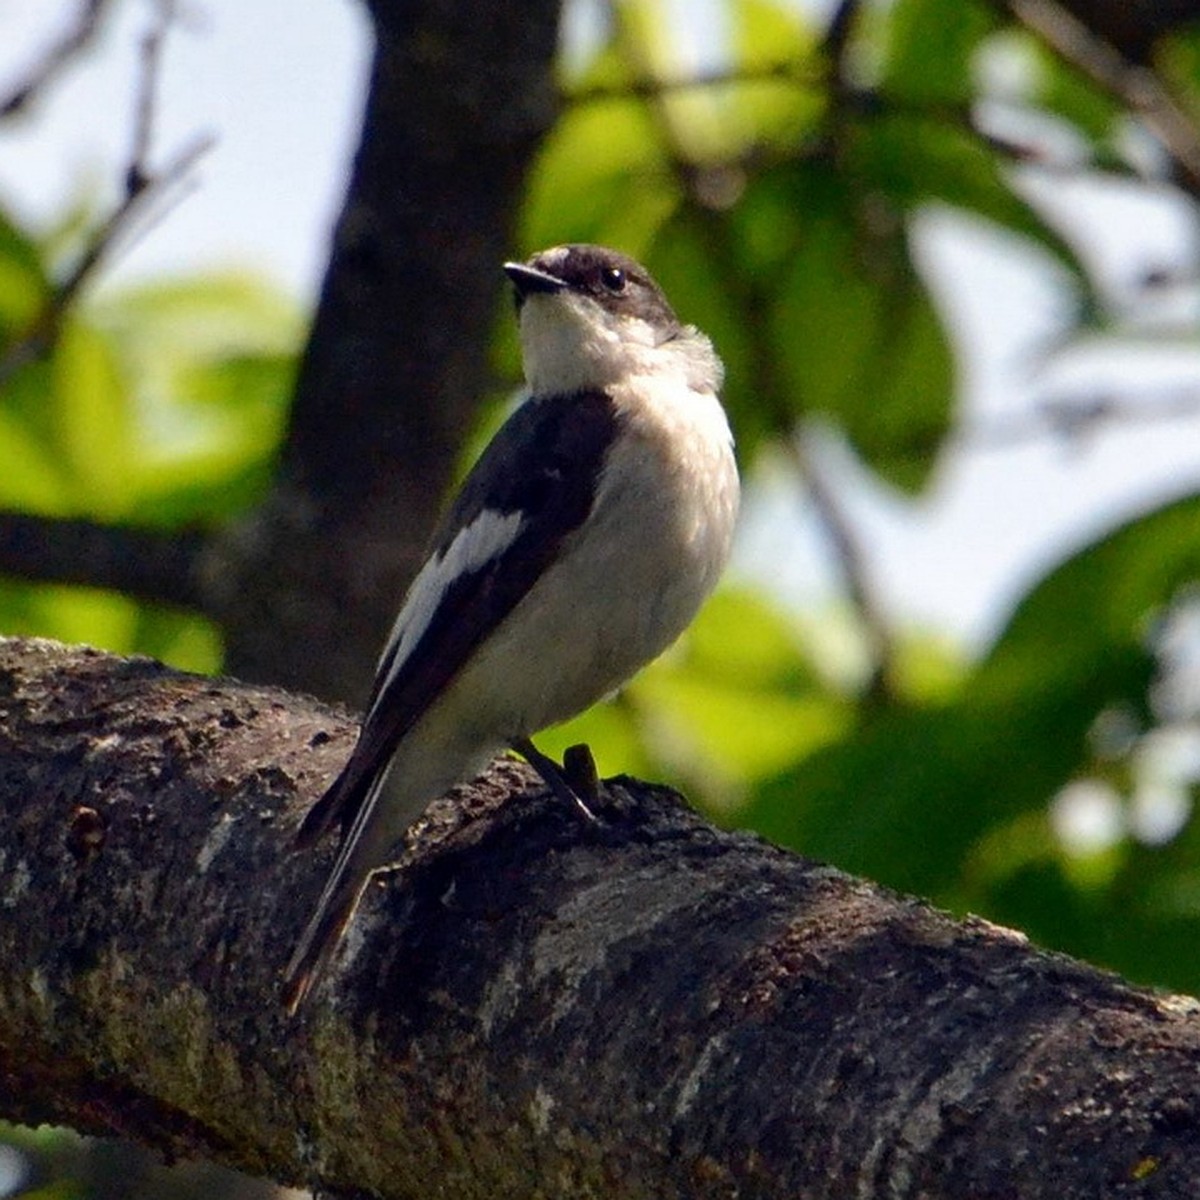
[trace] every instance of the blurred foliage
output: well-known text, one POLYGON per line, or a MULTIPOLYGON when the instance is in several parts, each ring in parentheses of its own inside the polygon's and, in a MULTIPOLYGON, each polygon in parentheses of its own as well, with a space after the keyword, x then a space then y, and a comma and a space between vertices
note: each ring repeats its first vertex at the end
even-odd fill
MULTIPOLYGON (((266 492, 284 428, 302 322, 295 307, 260 280, 236 273, 110 289, 84 304, 60 306, 57 280, 83 248, 95 225, 73 204, 66 218, 40 234, 19 229, 11 216, 0 211, 0 444, 5 447, 5 470, 0 473, 0 508, 172 529, 211 525, 247 508, 266 492)), ((35 633, 68 641, 89 641, 123 653, 147 653, 195 670, 216 671, 221 661, 220 633, 201 617, 150 606, 113 593, 0 580, 0 628, 9 633, 35 633)))
MULTIPOLYGON (((727 0, 722 60, 696 80, 660 4, 616 3, 602 44, 562 79, 567 104, 531 179, 520 237, 526 250, 573 239, 615 244, 647 262, 682 314, 712 335, 728 366, 727 398, 749 487, 767 452, 806 481, 801 442, 815 427, 839 441, 875 479, 904 496, 924 494, 955 430, 963 388, 956 347, 914 255, 914 218, 934 205, 955 210, 1030 249, 1059 282, 1064 320, 1061 343, 1120 334, 1076 231, 1058 227, 1027 198, 1020 174, 1067 145, 1074 172, 1154 189, 1168 184, 1139 175, 1129 113, 981 0, 903 0, 864 7, 844 44, 830 45, 814 17, 774 0, 727 0)), ((603 768, 674 780, 720 821, 753 827, 788 846, 949 906, 1022 927, 1038 940, 1146 980, 1200 993, 1200 829, 1191 816, 1197 772, 1196 699, 1183 684, 1197 657, 1194 585, 1200 560, 1200 497, 1184 496, 1098 536, 1035 579, 994 641, 972 661, 927 634, 892 629, 883 663, 867 617, 848 596, 844 610, 802 614, 740 580, 715 595, 687 637, 616 700, 545 736, 548 751, 586 738, 603 768), (1108 832, 1090 841, 1067 819, 1081 794, 1109 816, 1108 832), (1146 819, 1154 794, 1174 823, 1146 819)), ((31 232, 0 211, 0 506, 176 529, 219 522, 253 505, 267 486, 284 426, 300 328, 292 308, 259 282, 232 275, 170 281, 101 294, 66 309, 45 354, 26 354, 55 298, 55 282, 91 225, 76 209, 55 229, 31 232)), ((200 670, 219 666, 219 633, 186 614, 153 612, 129 599, 8 581, 0 586, 0 627, 148 652, 200 670)), ((1168 48, 1179 77, 1198 81, 1199 42, 1178 36, 1168 48)), ((502 375, 519 374, 508 314, 496 334, 502 375)))

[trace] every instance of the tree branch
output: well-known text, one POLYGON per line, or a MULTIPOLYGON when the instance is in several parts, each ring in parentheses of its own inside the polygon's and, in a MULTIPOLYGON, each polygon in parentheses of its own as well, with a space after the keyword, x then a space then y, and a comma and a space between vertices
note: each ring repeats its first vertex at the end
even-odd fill
POLYGON ((668 1197, 905 1195, 1063 1200, 1109 1195, 1182 1196, 1200 1193, 1200 1005, 1139 991, 978 920, 961 923, 745 836, 712 830, 665 791, 622 779, 605 784, 602 831, 594 834, 538 789, 526 768, 511 762, 432 808, 397 872, 369 892, 340 963, 301 1024, 287 1024, 277 1003, 278 973, 328 867, 330 853, 289 857, 284 848, 300 811, 344 760, 354 728, 345 718, 295 697, 43 642, 0 641, 0 1112, 23 1121, 58 1120, 92 1132, 120 1132, 179 1155, 208 1154, 238 1167, 347 1194, 426 1197, 432 1184, 460 1198, 546 1195, 668 1197))
POLYGON ((1040 37, 1057 55, 1123 102, 1158 139, 1172 162, 1176 183, 1196 198, 1200 198, 1200 137, 1194 117, 1173 94, 1159 74, 1142 60, 1150 45, 1139 42, 1128 51, 1104 35, 1113 33, 1113 27, 1106 23, 1094 30, 1087 22, 1091 6, 1077 3, 1071 6, 1056 0, 1001 0, 1005 8, 1023 24, 1040 37))
POLYGON ((26 330, 4 347, 0 359, 0 389, 19 369, 49 354, 56 342, 67 314, 102 263, 111 256, 117 244, 130 236, 135 219, 143 216, 151 200, 163 201, 190 173, 199 159, 212 147, 211 137, 199 137, 179 152, 160 170, 152 170, 149 161, 161 55, 167 31, 174 16, 174 5, 168 0, 160 0, 158 19, 143 38, 140 75, 136 91, 130 153, 122 173, 122 195, 113 209, 90 233, 73 266, 54 287, 26 330))
POLYGON ((1109 43, 1132 63, 1144 63, 1149 61, 1157 44, 1162 38, 1200 22, 1200 4, 1195 0, 1058 0, 1059 4, 1096 35, 1109 43))
POLYGON ((1083 448, 1102 434, 1119 429, 1142 429, 1166 422, 1193 420, 1200 412, 1200 388, 1187 385, 1149 389, 1095 390, 1046 396, 1024 411, 968 422, 953 434, 953 439, 963 447, 974 450, 1001 450, 1052 440, 1071 450, 1083 448))
POLYGON ((84 519, 58 518, 20 512, 0 511, 0 574, 42 583, 70 584, 112 589, 145 601, 169 604, 204 612, 211 608, 211 590, 204 567, 205 535, 195 531, 170 532, 124 526, 106 525, 84 519))
POLYGON ((875 584, 872 568, 858 532, 846 511, 836 487, 826 475, 812 432, 798 422, 786 445, 804 483, 815 514, 829 543, 834 563, 859 626, 864 645, 867 668, 863 697, 868 703, 880 705, 897 700, 896 683, 895 641, 884 603, 875 584))
POLYGON ((26 111, 60 74, 65 67, 91 45, 101 28, 102 18, 111 6, 111 0, 82 0, 79 13, 74 22, 29 68, 24 78, 11 89, 0 101, 0 120, 10 118, 26 111))

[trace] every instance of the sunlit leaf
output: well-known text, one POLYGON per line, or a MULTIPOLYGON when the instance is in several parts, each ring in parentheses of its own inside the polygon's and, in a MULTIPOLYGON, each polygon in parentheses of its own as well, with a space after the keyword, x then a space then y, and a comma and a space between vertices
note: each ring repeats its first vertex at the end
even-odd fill
POLYGON ((0 356, 4 353, 13 338, 26 332, 30 323, 47 302, 52 289, 36 244, 0 208, 0 356))
POLYGON ((645 102, 634 99, 613 99, 577 104, 566 112, 544 143, 530 183, 522 216, 521 245, 533 249, 568 241, 588 241, 617 246, 636 256, 642 254, 651 237, 680 202, 680 192, 656 124, 645 102))
POLYGON ((741 78, 719 90, 729 152, 768 145, 790 153, 812 135, 829 106, 825 64, 820 53, 820 35, 802 9, 765 0, 744 0, 728 7, 730 58, 741 78), (755 79, 755 74, 771 72, 772 77, 755 79))
POLYGON ((1104 144, 1119 134, 1127 119, 1126 112, 1108 90, 1097 85, 1034 38, 1026 38, 1026 47, 1035 67, 1035 84, 1029 97, 1032 103, 1049 112, 1065 118, 1078 133, 1094 142, 1093 153, 1104 153, 1104 144))
POLYGON ((778 385, 797 416, 821 412, 845 431, 866 462, 884 478, 910 491, 922 485, 948 429, 954 388, 954 364, 945 331, 910 258, 905 228, 885 211, 872 228, 869 196, 856 196, 829 164, 815 161, 793 167, 786 182, 793 198, 796 242, 769 296, 768 328, 774 353, 778 355, 778 385))
POLYGON ((101 328, 113 334, 128 351, 165 356, 184 353, 193 358, 241 353, 288 352, 294 349, 302 329, 301 316, 292 302, 253 274, 229 270, 185 278, 167 278, 139 284, 108 293, 88 306, 89 317, 101 328))
POLYGON ((137 509, 142 519, 153 524, 209 523, 245 510, 265 494, 273 474, 278 447, 284 432, 296 364, 292 356, 268 355, 200 362, 177 371, 175 398, 179 412, 172 431, 165 431, 143 454, 139 475, 141 496, 137 509))
MULTIPOLYGON (((0 506, 7 508, 27 508, 51 514, 63 514, 71 511, 71 487, 64 475, 61 463, 45 439, 31 436, 28 424, 20 415, 7 413, 0 405, 0 452, 4 467, 0 474, 0 506)), ((10 385, 28 376, 23 371, 10 385)))
POLYGON ((73 478, 77 511, 86 511, 103 518, 113 518, 126 512, 134 496, 135 458, 131 391, 109 342, 87 326, 73 320, 67 322, 56 345, 52 359, 55 415, 58 423, 57 435, 63 458, 73 478))
POLYGON ((761 71, 790 60, 801 61, 819 49, 820 34, 804 10, 793 5, 764 0, 739 0, 728 7, 730 57, 746 73, 761 71))
POLYGON ((647 673, 634 690, 639 707, 653 713, 652 731, 660 753, 701 796, 734 788, 736 795, 733 801, 717 799, 721 810, 737 806, 748 784, 785 769, 789 764, 842 737, 852 720, 850 706, 841 698, 813 690, 805 696, 781 689, 732 683, 716 672, 706 673, 684 667, 672 669, 667 665, 647 673))
POLYGON ((1076 249, 1015 190, 998 157, 971 128, 936 115, 904 112, 890 113, 886 111, 860 124, 853 142, 853 173, 861 186, 878 189, 898 211, 910 213, 927 204, 947 204, 984 219, 1035 244, 1066 272, 1066 277, 1089 298, 1092 288, 1076 249))
POLYGON ((119 652, 130 652, 134 644, 133 636, 138 616, 138 606, 135 601, 113 592, 98 589, 44 584, 34 584, 0 578, 0 620, 4 634, 11 636, 44 636, 68 643, 96 645, 119 652))
POLYGON ((215 674, 222 668, 223 646, 219 630, 209 621, 196 615, 143 605, 139 609, 131 638, 138 652, 170 663, 177 668, 207 674, 215 674))
MULTIPOLYGON (((1049 799, 1091 761, 1089 735, 1097 715, 1116 704, 1145 713, 1147 690, 1158 670, 1146 636, 1153 620, 1181 587, 1200 575, 1200 498, 1190 497, 1131 521, 1078 552, 1039 582, 1018 606, 996 643, 949 704, 890 708, 865 720, 853 735, 819 751, 760 789, 745 819, 756 828, 800 850, 922 894, 948 899, 962 895, 960 869, 997 830, 1030 815, 1043 814, 1049 799)), ((990 914, 1003 921, 1019 919, 995 899, 990 914)))
POLYGON ((954 4, 941 0, 896 0, 885 25, 887 41, 881 85, 889 96, 901 97, 910 102, 969 102, 973 96, 973 56, 983 39, 998 23, 995 9, 979 0, 958 0, 954 4))

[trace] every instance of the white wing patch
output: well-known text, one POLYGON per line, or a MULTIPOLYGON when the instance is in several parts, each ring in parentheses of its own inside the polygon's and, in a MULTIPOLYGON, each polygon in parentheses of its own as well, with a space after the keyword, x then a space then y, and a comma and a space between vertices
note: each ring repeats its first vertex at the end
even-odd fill
POLYGON ((500 556, 514 543, 524 524, 524 515, 520 510, 504 513, 485 508, 471 523, 460 529, 444 552, 433 554, 424 564, 412 583, 380 659, 379 668, 395 652, 387 676, 377 691, 379 695, 387 690, 402 669, 407 658, 431 623, 451 585, 459 578, 474 571, 500 556))

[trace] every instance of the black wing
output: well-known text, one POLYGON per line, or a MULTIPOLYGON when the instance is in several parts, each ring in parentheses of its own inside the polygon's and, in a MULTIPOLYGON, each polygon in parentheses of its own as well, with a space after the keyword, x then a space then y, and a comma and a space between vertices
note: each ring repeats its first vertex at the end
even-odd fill
POLYGON ((462 668, 476 648, 514 608, 554 559, 564 538, 581 525, 590 512, 607 454, 618 431, 618 415, 608 394, 600 391, 529 400, 517 409, 485 449, 435 533, 430 558, 444 558, 458 533, 485 515, 520 515, 514 538, 489 559, 449 580, 437 596, 417 596, 418 584, 411 588, 403 609, 411 615, 431 604, 433 616, 401 661, 397 659, 406 622, 400 620, 382 656, 358 742, 343 772, 307 815, 296 837, 300 846, 311 844, 336 821, 348 829, 400 740, 462 668))

